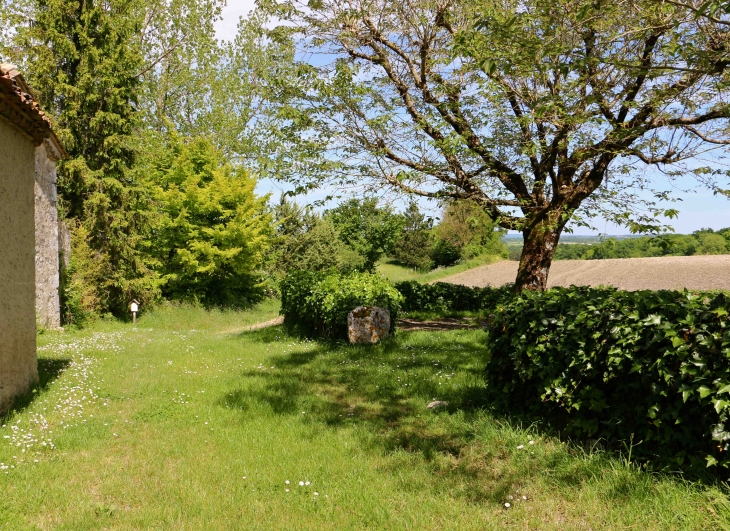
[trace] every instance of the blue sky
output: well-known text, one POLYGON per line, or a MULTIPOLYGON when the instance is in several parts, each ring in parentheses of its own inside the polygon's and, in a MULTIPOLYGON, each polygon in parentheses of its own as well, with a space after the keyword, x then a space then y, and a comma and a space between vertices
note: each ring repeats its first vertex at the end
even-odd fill
MULTIPOLYGON (((715 196, 709 191, 701 187, 688 178, 679 183, 682 188, 689 189, 694 188, 695 193, 684 194, 676 194, 683 199, 674 206, 680 211, 679 218, 667 222, 672 225, 677 233, 690 233, 701 228, 709 227, 715 230, 726 227, 730 227, 730 200, 723 196, 715 196)), ((236 34, 237 25, 240 17, 245 17, 255 6, 255 0, 229 0, 227 6, 223 9, 222 18, 216 24, 217 37, 222 40, 233 40, 236 34)), ((258 189, 259 193, 271 193, 276 199, 285 188, 281 183, 276 183, 264 178, 259 184, 258 189)), ((627 232, 624 228, 614 226, 605 221, 596 220, 594 224, 600 233, 607 234, 623 234, 627 232)), ((328 191, 320 191, 298 200, 302 201, 321 198, 327 195, 328 191)), ((573 234, 582 235, 594 234, 597 232, 582 228, 576 228, 573 234)), ((662 188, 661 181, 657 181, 657 188, 662 188)), ((436 210, 432 207, 430 214, 436 214, 436 210)), ((428 208, 428 204, 423 204, 423 208, 428 208)))

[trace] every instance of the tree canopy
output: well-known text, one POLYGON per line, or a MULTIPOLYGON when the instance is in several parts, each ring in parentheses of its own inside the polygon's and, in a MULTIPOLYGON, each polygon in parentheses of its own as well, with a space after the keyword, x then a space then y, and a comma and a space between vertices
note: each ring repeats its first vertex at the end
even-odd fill
POLYGON ((331 220, 337 230, 342 241, 364 258, 363 268, 368 271, 373 270, 377 261, 384 255, 391 252, 396 243, 403 228, 403 218, 395 213, 389 207, 380 207, 376 198, 369 198, 363 200, 351 199, 325 212, 325 219, 331 220))

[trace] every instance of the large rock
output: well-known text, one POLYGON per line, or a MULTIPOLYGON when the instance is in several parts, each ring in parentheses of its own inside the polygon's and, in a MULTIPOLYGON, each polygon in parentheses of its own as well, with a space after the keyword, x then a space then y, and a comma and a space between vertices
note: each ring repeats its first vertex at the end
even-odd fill
POLYGON ((382 307, 368 306, 360 306, 351 311, 348 315, 348 335, 350 343, 355 344, 374 344, 387 337, 391 326, 391 318, 388 310, 382 307))

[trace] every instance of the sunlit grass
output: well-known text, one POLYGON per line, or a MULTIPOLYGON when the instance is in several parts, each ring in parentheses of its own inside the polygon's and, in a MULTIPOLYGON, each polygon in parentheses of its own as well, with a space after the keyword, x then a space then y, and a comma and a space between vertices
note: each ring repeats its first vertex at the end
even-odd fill
POLYGON ((157 308, 149 314, 142 314, 139 325, 146 328, 160 327, 172 330, 237 330, 253 324, 266 321, 277 317, 280 307, 280 301, 276 299, 266 299, 262 302, 249 310, 228 310, 214 309, 206 310, 200 307, 186 304, 175 304, 171 303, 157 308))
POLYGON ((506 529, 642 529, 729 529, 730 515, 724 490, 642 472, 618 458, 560 442, 537 425, 527 426, 491 414, 482 397, 483 331, 401 333, 380 346, 367 348, 314 342, 288 336, 279 326, 251 332, 231 332, 255 318, 267 320, 276 312, 260 308, 249 314, 210 313, 192 307, 143 316, 137 327, 109 324, 81 332, 43 334, 39 354, 44 384, 25 408, 11 414, 0 434, 0 493, 0 529, 128 530, 349 529, 497 530, 506 529), (443 409, 425 409, 432 399, 449 402, 443 409))
POLYGON ((428 272, 420 272, 411 268, 402 265, 398 262, 392 259, 387 258, 380 261, 377 265, 377 270, 390 280, 394 282, 413 280, 424 283, 430 282, 471 269, 503 260, 503 257, 492 255, 482 255, 449 267, 440 267, 428 272))

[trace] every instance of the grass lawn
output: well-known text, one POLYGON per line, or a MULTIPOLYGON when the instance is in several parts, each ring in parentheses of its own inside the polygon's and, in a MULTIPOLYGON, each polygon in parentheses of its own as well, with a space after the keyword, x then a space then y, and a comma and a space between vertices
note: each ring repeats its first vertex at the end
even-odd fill
POLYGON ((411 280, 415 280, 422 283, 426 283, 430 282, 477 267, 497 262, 503 260, 503 257, 492 255, 482 255, 449 267, 440 267, 428 272, 424 273, 419 272, 413 269, 402 265, 394 259, 386 258, 381 260, 376 266, 377 270, 392 282, 397 282, 411 280))
POLYGON ((376 348, 336 346, 289 337, 280 327, 241 332, 243 325, 275 317, 275 304, 248 313, 206 312, 197 309, 175 308, 142 316, 138 324, 100 323, 85 331, 39 335, 41 385, 27 405, 13 412, 0 427, 0 529, 123 530, 348 530, 353 529, 398 530, 606 529, 672 530, 730 529, 730 509, 723 488, 699 486, 671 477, 644 473, 620 460, 562 443, 532 426, 519 427, 480 408, 483 332, 471 331, 402 333, 376 348), (433 399, 449 401, 445 408, 430 411, 424 407, 433 399))

